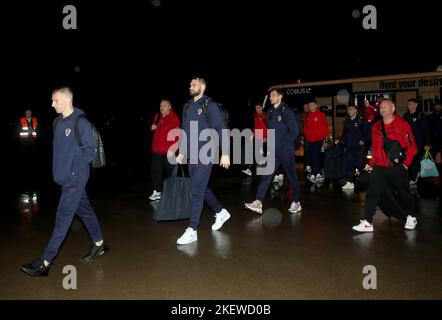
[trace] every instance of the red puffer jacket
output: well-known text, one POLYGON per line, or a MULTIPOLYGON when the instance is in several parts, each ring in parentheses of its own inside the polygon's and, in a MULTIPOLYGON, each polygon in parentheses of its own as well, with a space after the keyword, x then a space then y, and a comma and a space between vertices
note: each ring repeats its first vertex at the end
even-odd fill
MULTIPOLYGON (((404 163, 408 168, 411 164, 413 159, 417 152, 415 140, 410 125, 397 114, 391 123, 385 125, 386 132, 388 138, 398 141, 403 149, 405 149, 406 158, 404 163)), ((372 167, 375 165, 383 167, 389 167, 388 159, 383 147, 383 142, 382 119, 373 125, 372 132, 372 158, 369 165, 372 167)))

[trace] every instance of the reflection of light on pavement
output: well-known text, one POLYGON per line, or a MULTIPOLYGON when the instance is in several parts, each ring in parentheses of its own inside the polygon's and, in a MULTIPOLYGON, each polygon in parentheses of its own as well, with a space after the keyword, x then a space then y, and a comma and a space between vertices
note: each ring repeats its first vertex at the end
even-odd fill
POLYGON ((153 209, 154 210, 156 210, 159 204, 160 200, 154 200, 156 201, 152 201, 151 200, 150 205, 153 209))
POLYGON ((353 237, 353 241, 359 245, 365 247, 370 247, 373 240, 373 236, 374 236, 373 232, 368 232, 364 233, 361 233, 354 236, 353 237))
POLYGON ((418 230, 405 230, 405 233, 407 241, 407 245, 411 246, 412 247, 416 245, 417 231, 418 230))
POLYGON ((248 229, 255 232, 260 232, 258 231, 262 230, 262 216, 258 216, 254 218, 247 222, 246 227, 248 229))
POLYGON ((185 245, 177 245, 177 250, 185 254, 190 257, 194 257, 197 253, 198 243, 196 240, 195 242, 185 245))
POLYGON ((223 259, 228 258, 228 257, 231 253, 231 241, 230 236, 220 231, 213 231, 212 229, 212 235, 214 239, 215 245, 215 251, 218 256, 223 259))
POLYGON ((271 229, 276 227, 281 223, 282 219, 282 213, 278 210, 274 208, 269 208, 264 211, 262 217, 263 225, 271 229))
POLYGON ((297 212, 299 213, 291 214, 290 213, 290 217, 291 223, 293 227, 298 225, 301 219, 301 212, 297 212))
POLYGON ((354 189, 343 189, 342 191, 345 198, 347 199, 351 199, 354 194, 354 189))
POLYGON ((34 214, 36 214, 39 210, 38 196, 36 192, 31 193, 33 194, 29 194, 25 193, 20 195, 19 198, 19 211, 22 216, 30 217, 34 214))

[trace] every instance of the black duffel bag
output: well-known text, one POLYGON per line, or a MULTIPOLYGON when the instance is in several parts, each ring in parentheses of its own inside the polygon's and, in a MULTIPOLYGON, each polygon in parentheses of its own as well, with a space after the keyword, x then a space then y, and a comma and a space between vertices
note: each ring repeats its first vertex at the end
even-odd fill
POLYGON ((325 159, 324 170, 325 178, 330 179, 338 179, 342 178, 346 176, 346 165, 345 152, 344 147, 339 145, 335 145, 326 149, 325 155, 325 159))
POLYGON ((168 221, 186 219, 190 218, 192 210, 192 206, 191 181, 189 177, 185 177, 183 168, 180 164, 182 176, 178 178, 178 166, 175 166, 171 177, 165 179, 161 198, 155 210, 153 219, 156 221, 168 221))

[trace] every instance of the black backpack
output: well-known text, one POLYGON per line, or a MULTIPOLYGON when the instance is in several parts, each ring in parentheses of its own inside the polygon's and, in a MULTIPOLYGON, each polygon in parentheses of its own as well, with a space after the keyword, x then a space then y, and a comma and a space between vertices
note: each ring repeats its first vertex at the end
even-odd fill
POLYGON ((382 120, 381 120, 383 136, 383 149, 387 156, 390 165, 396 166, 401 165, 404 161, 406 157, 405 152, 400 143, 396 140, 391 139, 387 137, 385 126, 382 120))
MULTIPOLYGON (((223 109, 222 105, 214 101, 213 99, 209 98, 205 98, 205 99, 202 106, 202 112, 209 127, 209 128, 213 128, 213 127, 210 122, 210 120, 208 114, 208 105, 210 101, 214 102, 217 106, 222 116, 223 121, 225 129, 226 128, 228 128, 229 122, 229 115, 228 111, 224 108, 223 109)), ((190 104, 188 102, 184 105, 183 110, 183 121, 185 117, 190 104)))
MULTIPOLYGON (((93 135, 96 142, 96 148, 95 150, 96 154, 96 158, 92 161, 91 166, 94 169, 101 168, 106 166, 106 159, 104 149, 103 142, 99 133, 96 127, 90 122, 89 122, 91 126, 93 135)), ((78 123, 81 118, 87 118, 84 115, 80 115, 75 119, 74 130, 75 137, 78 144, 81 148, 83 145, 81 142, 81 136, 78 123)), ((58 121, 58 117, 54 123, 54 132, 58 121)))

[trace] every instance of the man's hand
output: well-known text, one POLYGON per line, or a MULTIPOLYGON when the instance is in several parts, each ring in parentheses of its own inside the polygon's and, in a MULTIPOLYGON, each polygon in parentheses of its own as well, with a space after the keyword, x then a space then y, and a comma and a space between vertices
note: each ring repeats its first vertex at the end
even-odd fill
POLYGON ((157 126, 158 125, 153 124, 151 127, 151 130, 154 130, 152 131, 156 130, 157 126))
POLYGON ((365 171, 369 172, 373 171, 373 168, 369 165, 367 164, 364 169, 365 171))
POLYGON ((402 164, 403 167, 407 170, 408 170, 408 167, 404 164, 402 164))
POLYGON ((179 164, 183 164, 184 156, 184 154, 179 154, 176 159, 176 162, 179 164))
POLYGON ((220 167, 221 165, 224 169, 228 169, 230 165, 230 162, 229 155, 222 155, 220 161, 220 167))
POLYGON ((335 141, 335 144, 339 144, 340 142, 339 138, 338 140, 337 138, 335 141))
POLYGON ((430 151, 432 147, 428 145, 427 145, 424 147, 425 151, 430 151))
POLYGON ((365 145, 364 141, 361 140, 359 143, 359 145, 364 146, 365 145))

